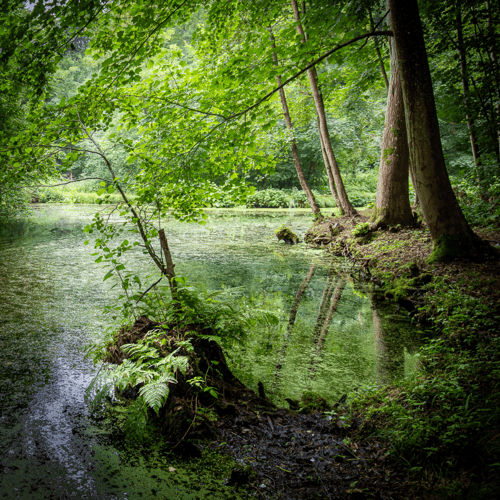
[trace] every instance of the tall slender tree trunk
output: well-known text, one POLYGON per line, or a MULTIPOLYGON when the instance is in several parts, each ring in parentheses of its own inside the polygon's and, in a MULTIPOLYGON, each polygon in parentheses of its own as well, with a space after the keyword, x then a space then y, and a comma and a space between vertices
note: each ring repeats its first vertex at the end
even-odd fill
POLYGON ((330 189, 333 196, 334 196, 335 202, 341 213, 342 213, 341 204, 339 199, 331 166, 329 163, 328 156, 324 144, 324 139, 321 133, 319 125, 319 119, 318 122, 318 128, 321 148, 325 166, 329 182, 330 189))
MULTIPOLYGON (((279 93, 286 125, 292 135, 291 146, 292 155, 297 174, 302 188, 306 195, 310 207, 315 217, 319 219, 322 218, 321 210, 315 199, 314 195, 308 184, 303 171, 295 138, 293 135, 293 127, 287 102, 284 88, 280 88, 279 93)), ((269 28, 271 40, 272 48, 275 49, 275 40, 271 28, 269 28)), ((276 54, 273 50, 273 57, 274 65, 278 67, 278 59, 276 54)), ((281 76, 277 75, 277 81, 279 87, 282 83, 281 76)))
MULTIPOLYGON (((375 40, 376 46, 376 51, 378 58, 381 71, 386 87, 389 97, 389 82, 383 61, 378 44, 377 40, 375 40)), ((416 189, 414 172, 411 164, 408 157, 410 179, 412 184, 415 196, 415 203, 414 201, 415 208, 419 203, 418 195, 416 189)), ((370 23, 373 31, 375 29, 375 25, 372 16, 371 10, 369 7, 370 23)), ((391 50, 395 50, 393 44, 391 48, 391 42, 389 38, 390 55, 392 54, 391 50)))
POLYGON ((453 192, 446 168, 441 141, 430 71, 419 13, 417 0, 389 0, 396 49, 402 85, 407 130, 411 161, 414 167, 417 191, 425 220, 430 231, 435 246, 428 262, 439 261, 455 257, 466 257, 479 246, 479 241, 470 228, 460 208, 453 192))
MULTIPOLYGON (((319 122, 320 132, 323 139, 323 144, 332 173, 338 198, 340 203, 339 209, 346 215, 353 216, 359 215, 350 202, 344 187, 339 168, 331 145, 330 134, 328 128, 325 109, 323 99, 318 87, 317 73, 314 67, 307 71, 308 76, 319 122)), ((295 19, 298 23, 297 28, 299 34, 303 37, 302 42, 305 43, 305 34, 302 26, 300 23, 300 14, 297 2, 296 0, 291 1, 295 19)))
POLYGON ((460 3, 457 7, 456 20, 458 48, 461 67, 461 71, 463 95, 467 123, 476 172, 476 175, 479 186, 482 186, 481 164, 480 153, 475 130, 475 125, 473 117, 471 116, 470 99, 469 79, 465 46, 463 37, 462 22, 462 9, 460 3))
POLYGON ((493 28, 491 8, 490 1, 486 0, 487 16, 488 16, 487 21, 490 43, 490 56, 493 68, 493 73, 494 79, 496 86, 496 100, 497 98, 496 107, 496 124, 499 147, 500 149, 500 83, 499 70, 497 56, 497 48, 495 40, 495 34, 493 28))
POLYGON ((179 292, 176 279, 175 281, 175 266, 172 259, 164 229, 163 228, 158 231, 161 246, 165 259, 165 265, 163 269, 163 273, 167 276, 171 292, 172 297, 174 301, 174 306, 178 313, 181 309, 181 305, 179 301, 179 292))
POLYGON ((392 40, 389 40, 390 48, 391 72, 385 121, 382 143, 382 151, 378 179, 376 199, 376 206, 372 218, 377 226, 382 227, 399 224, 403 226, 411 226, 414 222, 411 207, 409 201, 409 186, 408 182, 409 166, 409 157, 408 140, 406 131, 405 114, 401 83, 396 52, 392 40))

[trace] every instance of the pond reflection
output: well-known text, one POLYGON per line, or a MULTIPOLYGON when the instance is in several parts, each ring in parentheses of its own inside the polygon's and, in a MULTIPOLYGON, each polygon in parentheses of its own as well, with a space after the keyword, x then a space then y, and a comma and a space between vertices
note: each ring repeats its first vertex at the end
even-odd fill
MULTIPOLYGON (((83 227, 89 223, 97 207, 67 206, 38 206, 33 221, 24 221, 0 231, 0 403, 0 493, 6 498, 154 498, 153 492, 164 498, 226 498, 219 479, 202 475, 224 466, 203 457, 203 465, 180 465, 170 458, 167 466, 160 449, 136 451, 133 457, 112 440, 113 428, 102 429, 89 419, 83 393, 96 371, 90 361, 83 359, 82 346, 103 336, 107 329, 116 327, 111 317, 101 314, 105 306, 116 304, 121 290, 110 280, 103 282, 105 270, 94 262, 91 246, 84 246, 83 227), (167 467, 178 470, 174 476, 167 467)), ((233 345, 227 353, 237 377, 256 390, 259 381, 264 384, 267 394, 282 405, 286 398, 299 399, 304 391, 312 390, 331 402, 365 382, 385 381, 403 374, 415 364, 412 355, 418 345, 413 328, 405 316, 374 308, 368 295, 337 274, 342 261, 327 259, 322 251, 308 250, 305 245, 287 246, 278 243, 273 230, 285 223, 302 237, 312 221, 308 212, 289 211, 256 213, 213 211, 205 226, 169 221, 166 228, 177 274, 204 290, 236 287, 235 298, 239 306, 273 311, 280 319, 279 324, 258 327, 249 332, 245 344, 233 345)), ((142 274, 144 283, 154 284, 158 276, 138 248, 127 256, 128 270, 142 274)))

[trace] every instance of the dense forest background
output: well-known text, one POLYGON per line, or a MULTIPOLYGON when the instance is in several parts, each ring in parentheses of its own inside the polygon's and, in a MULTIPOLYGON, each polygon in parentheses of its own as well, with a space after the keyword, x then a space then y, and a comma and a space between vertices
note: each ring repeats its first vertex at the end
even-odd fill
MULTIPOLYGON (((329 137, 350 202, 355 206, 374 206, 390 74, 389 37, 381 33, 391 29, 385 1, 341 2, 298 2, 299 23, 290 5, 273 2, 168 2, 160 6, 152 2, 81 2, 62 5, 38 3, 27 9, 22 2, 2 1, 0 118, 1 150, 0 206, 3 218, 24 214, 28 200, 62 201, 57 191, 33 191, 32 186, 57 183, 62 175, 72 180, 90 179, 75 189, 90 193, 113 184, 104 154, 127 192, 136 194, 143 202, 152 202, 152 187, 179 216, 190 218, 194 206, 233 206, 246 200, 256 190, 285 189, 288 196, 273 191, 250 198, 250 206, 303 206, 308 200, 297 174, 298 160, 306 183, 313 189, 320 205, 335 205, 321 195, 332 195, 313 93, 304 68, 318 58, 315 73, 324 104, 329 137), (292 127, 287 124, 276 85, 290 78, 284 89, 292 127), (362 36, 378 29, 383 36, 362 36)), ((423 25, 446 167, 469 222, 495 219, 499 182, 500 87, 497 57, 500 8, 498 2, 468 0, 439 3, 420 0, 420 17, 423 25)))

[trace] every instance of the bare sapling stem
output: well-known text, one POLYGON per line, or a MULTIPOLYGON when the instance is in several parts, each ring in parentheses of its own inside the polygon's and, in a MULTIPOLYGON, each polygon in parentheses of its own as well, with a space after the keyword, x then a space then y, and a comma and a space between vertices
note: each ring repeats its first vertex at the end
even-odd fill
POLYGON ((156 253, 150 241, 147 236, 143 222, 137 211, 126 195, 117 178, 109 160, 99 145, 92 136, 81 119, 77 108, 76 111, 82 129, 87 137, 95 146, 99 155, 104 160, 105 164, 113 179, 113 184, 119 192, 123 200, 130 210, 133 216, 133 221, 136 225, 149 255, 162 274, 167 276, 173 300, 177 311, 180 306, 177 284, 175 280, 175 275, 174 266, 169 248, 167 239, 163 228, 158 231, 161 248, 165 257, 166 266, 162 260, 156 253))

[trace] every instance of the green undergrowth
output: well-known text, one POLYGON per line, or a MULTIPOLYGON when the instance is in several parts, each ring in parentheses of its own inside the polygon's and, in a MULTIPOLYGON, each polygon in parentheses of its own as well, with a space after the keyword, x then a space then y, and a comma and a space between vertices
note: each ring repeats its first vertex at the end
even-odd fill
POLYGON ((479 186, 475 183, 462 179, 454 184, 453 188, 463 212, 466 217, 469 224, 476 226, 491 227, 491 228, 498 227, 500 212, 500 180, 496 177, 490 180, 488 188, 483 193, 479 186))
MULTIPOLYGON (((149 424, 160 418, 163 426, 173 433, 182 435, 186 428, 186 422, 192 421, 189 427, 193 430, 206 419, 211 420, 209 409, 218 405, 219 395, 224 391, 224 383, 232 383, 233 379, 220 348, 241 341, 249 330, 258 325, 269 326, 278 322, 278 317, 272 312, 260 309, 242 310, 237 307, 235 298, 240 293, 238 289, 226 289, 209 293, 187 286, 185 278, 177 278, 178 302, 168 297, 167 285, 160 285, 157 291, 151 292, 142 297, 141 307, 135 311, 135 322, 122 325, 120 329, 111 331, 99 342, 86 346, 86 356, 93 359, 94 363, 102 363, 102 368, 87 389, 87 399, 93 410, 99 409, 115 390, 115 398, 123 404, 114 409, 127 415, 123 428, 126 435, 130 440, 141 443, 147 434, 149 424)), ((131 304, 124 309, 130 311, 131 304)))
MULTIPOLYGON (((257 191, 253 194, 249 195, 246 200, 246 208, 305 208, 309 206, 306 195, 303 191, 295 189, 290 190, 270 189, 257 191)), ((336 206, 332 195, 325 195, 321 194, 315 190, 312 190, 319 208, 332 208, 336 206)))
MULTIPOLYGON (((101 188, 98 182, 88 181, 83 181, 59 186, 38 188, 32 195, 32 200, 39 203, 54 203, 77 204, 99 204, 103 203, 103 196, 97 193, 101 188)), ((106 203, 113 204, 123 201, 119 193, 107 193, 106 203)), ((133 200, 135 195, 129 195, 129 199, 133 200)), ((54 181, 54 185, 62 181, 54 181)))
MULTIPOLYGON (((359 432, 364 435, 385 438, 389 444, 390 454, 413 473, 421 490, 432 491, 433 498, 493 498, 500 489, 498 474, 500 466, 500 412, 498 404, 500 393, 500 318, 498 299, 491 294, 496 285, 495 279, 463 267, 460 277, 439 276, 429 281, 424 287, 427 291, 424 301, 414 316, 433 323, 429 338, 420 352, 420 370, 409 378, 399 380, 385 387, 370 386, 350 395, 351 416, 362 415, 364 422, 359 432)), ((408 297, 408 289, 414 284, 410 265, 400 267, 396 273, 379 276, 385 280, 385 293, 396 299, 408 297)))

